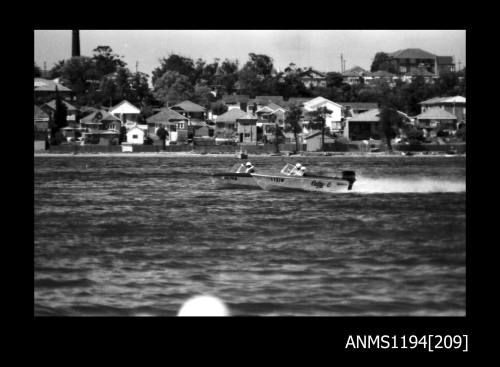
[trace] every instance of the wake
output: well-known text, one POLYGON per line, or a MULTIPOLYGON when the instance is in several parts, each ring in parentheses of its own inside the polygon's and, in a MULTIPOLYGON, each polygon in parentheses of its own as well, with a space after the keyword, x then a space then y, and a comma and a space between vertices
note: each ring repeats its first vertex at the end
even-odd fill
POLYGON ((466 192, 466 185, 465 180, 449 180, 429 178, 413 179, 393 179, 389 178, 377 179, 372 178, 358 177, 354 184, 352 192, 355 193, 423 193, 446 192, 466 192))

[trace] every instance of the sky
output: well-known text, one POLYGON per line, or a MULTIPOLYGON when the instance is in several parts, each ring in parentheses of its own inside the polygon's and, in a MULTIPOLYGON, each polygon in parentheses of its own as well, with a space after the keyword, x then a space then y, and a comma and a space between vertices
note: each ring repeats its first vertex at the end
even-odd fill
MULTIPOLYGON (((440 56, 454 56, 457 69, 466 66, 466 30, 461 30, 80 30, 81 56, 92 56, 92 50, 100 45, 107 45, 127 63, 127 67, 134 72, 138 61, 138 70, 151 75, 152 70, 160 65, 160 58, 166 57, 172 52, 195 59, 201 58, 210 63, 216 58, 223 59, 239 60, 241 67, 249 58, 248 53, 266 54, 273 59, 275 67, 282 70, 290 63, 295 63, 299 67, 312 67, 322 72, 341 71, 340 54, 346 61, 346 70, 357 65, 369 70, 375 53, 380 51, 389 52, 407 48, 419 48, 440 56)), ((50 69, 57 61, 71 57, 71 30, 34 30, 34 57, 38 67, 50 69)))

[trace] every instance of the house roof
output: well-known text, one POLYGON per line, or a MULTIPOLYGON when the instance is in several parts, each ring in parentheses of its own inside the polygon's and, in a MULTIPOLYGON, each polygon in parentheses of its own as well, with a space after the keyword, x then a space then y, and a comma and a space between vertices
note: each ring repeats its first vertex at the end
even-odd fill
POLYGON ((329 103, 333 104, 339 107, 342 107, 342 105, 332 101, 320 96, 317 97, 308 101, 304 103, 304 107, 307 109, 315 109, 318 107, 319 107, 324 104, 329 103))
POLYGON ((437 56, 436 58, 438 66, 439 65, 447 65, 454 64, 452 56, 437 56))
POLYGON ((384 70, 379 70, 372 73, 372 76, 377 77, 396 77, 397 75, 384 70))
POLYGON ((34 118, 37 119, 49 119, 49 115, 38 106, 36 105, 34 105, 34 118))
POLYGON ((293 104, 300 105, 301 105, 311 100, 312 98, 294 97, 290 97, 285 103, 285 105, 289 106, 293 104))
POLYGON ((419 67, 419 68, 414 69, 407 73, 406 74, 406 75, 415 76, 427 76, 431 77, 435 76, 435 74, 431 72, 430 72, 424 68, 419 67))
POLYGON ((316 70, 312 69, 307 69, 309 70, 306 70, 301 73, 300 72, 300 77, 307 77, 305 76, 320 78, 325 78, 325 74, 316 70))
POLYGON ((279 109, 284 109, 284 108, 277 104, 273 103, 269 103, 266 107, 270 108, 273 111, 275 111, 279 109))
POLYGON ((399 50, 388 54, 390 56, 397 59, 433 59, 437 56, 433 54, 418 48, 410 48, 401 50, 399 50))
POLYGON ((228 103, 246 103, 250 99, 248 95, 241 95, 233 94, 231 95, 223 95, 222 98, 223 102, 228 103))
POLYGON ((350 107, 352 110, 357 109, 365 109, 369 110, 370 109, 374 109, 378 108, 378 103, 374 102, 342 102, 342 105, 346 107, 350 107))
POLYGON ((120 121, 118 118, 103 110, 97 110, 86 116, 79 121, 84 124, 95 123, 99 123, 102 121, 120 121), (100 112, 101 116, 99 117, 98 115, 100 112))
POLYGON ((42 78, 34 78, 34 90, 37 91, 42 91, 55 92, 57 86, 58 91, 63 92, 71 92, 72 90, 66 87, 51 80, 42 78))
POLYGON ((253 115, 254 114, 245 113, 245 114, 237 118, 236 120, 256 120, 254 121, 258 120, 257 116, 253 115))
POLYGON ((433 107, 420 114, 416 116, 417 119, 422 120, 422 119, 429 120, 438 120, 443 119, 448 120, 453 119, 457 119, 457 117, 451 113, 441 108, 437 107, 433 107))
MULTIPOLYGON (((67 111, 78 111, 78 109, 74 106, 63 100, 64 101, 62 101, 67 108, 67 111)), ((54 110, 56 109, 56 100, 54 99, 49 102, 45 104, 47 106, 54 110)))
MULTIPOLYGON (((317 130, 319 131, 314 131, 309 134, 306 136, 304 136, 304 139, 307 140, 311 138, 315 137, 319 135, 321 135, 321 131, 317 130)), ((325 138, 329 138, 333 139, 336 137, 331 134, 327 132, 325 134, 325 138)))
POLYGON ((280 104, 284 103, 284 100, 282 96, 256 96, 256 98, 249 100, 249 104, 254 102, 261 105, 267 105, 270 103, 275 103, 279 105, 280 104))
POLYGON ((461 96, 455 96, 451 97, 437 97, 429 99, 419 103, 419 104, 424 105, 433 105, 437 104, 454 103, 466 103, 466 98, 461 96))
POLYGON ((342 76, 351 77, 357 77, 368 76, 372 76, 372 73, 358 66, 354 66, 353 68, 347 70, 342 73, 342 76))
POLYGON ((122 101, 116 105, 110 108, 109 107, 109 112, 112 113, 120 113, 139 114, 140 110, 135 106, 126 100, 124 100, 122 101))
POLYGON ((235 108, 230 110, 229 110, 223 114, 217 117, 217 122, 236 122, 237 119, 246 115, 246 112, 242 111, 241 109, 235 108))
POLYGON ((206 110, 205 108, 195 103, 188 100, 179 103, 171 107, 173 109, 180 109, 186 112, 205 112, 206 110))
MULTIPOLYGON (((379 115, 381 111, 379 108, 375 108, 359 114, 355 114, 349 121, 350 122, 376 122, 380 121, 380 119, 379 115)), ((410 119, 409 116, 404 113, 400 111, 397 111, 400 115, 407 119, 410 119)))
POLYGON ((164 123, 174 121, 180 121, 182 120, 187 121, 188 119, 184 116, 173 110, 169 108, 164 108, 159 112, 146 119, 147 123, 164 123))

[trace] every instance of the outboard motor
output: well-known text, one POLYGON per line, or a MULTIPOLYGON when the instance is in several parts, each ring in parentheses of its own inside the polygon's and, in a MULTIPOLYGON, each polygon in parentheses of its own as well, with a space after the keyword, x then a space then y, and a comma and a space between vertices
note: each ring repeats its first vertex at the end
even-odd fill
POLYGON ((356 181, 355 174, 355 172, 353 171, 342 171, 342 179, 343 179, 349 182, 348 190, 351 190, 354 182, 356 181))

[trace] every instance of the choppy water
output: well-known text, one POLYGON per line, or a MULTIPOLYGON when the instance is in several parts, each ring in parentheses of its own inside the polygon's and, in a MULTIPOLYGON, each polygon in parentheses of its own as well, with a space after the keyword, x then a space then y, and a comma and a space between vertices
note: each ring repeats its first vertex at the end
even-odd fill
MULTIPOLYGON (((34 207, 35 213, 35 315, 175 315, 184 301, 196 294, 210 294, 219 297, 228 305, 233 315, 465 315, 465 157, 368 157, 327 157, 298 159, 312 171, 333 172, 344 169, 355 169, 358 178, 353 192, 344 194, 267 192, 259 190, 214 190, 208 174, 229 168, 237 159, 208 156, 200 157, 35 157, 34 207)), ((256 167, 280 169, 286 162, 295 163, 297 159, 278 157, 251 158, 256 167)))

